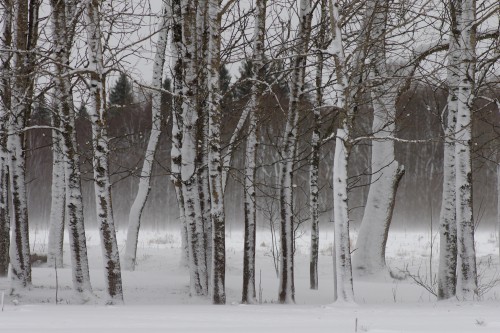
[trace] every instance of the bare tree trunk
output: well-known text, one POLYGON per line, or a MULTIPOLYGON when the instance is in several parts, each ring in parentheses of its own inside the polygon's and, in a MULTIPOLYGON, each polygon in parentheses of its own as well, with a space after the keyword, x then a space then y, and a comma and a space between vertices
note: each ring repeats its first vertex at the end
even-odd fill
POLYGON ((475 21, 476 15, 475 0, 462 0, 461 17, 459 26, 461 45, 461 66, 457 113, 456 142, 455 146, 456 160, 456 205, 457 235, 457 286, 456 293, 458 298, 462 300, 472 300, 478 296, 477 283, 476 256, 475 251, 472 194, 472 165, 471 161, 472 139, 472 111, 474 99, 475 71, 475 47, 476 33, 475 21))
POLYGON ((349 96, 347 88, 348 81, 345 72, 346 63, 342 41, 342 36, 339 19, 339 4, 337 0, 330 0, 330 17, 332 28, 332 41, 330 47, 334 56, 338 95, 338 105, 342 113, 342 118, 341 127, 337 130, 333 172, 334 230, 335 230, 334 255, 336 294, 336 302, 354 302, 350 245, 349 226, 349 215, 347 191, 347 169, 350 150, 349 139, 350 141, 350 126, 352 126, 353 111, 350 108, 349 102, 346 98, 349 96))
POLYGON ((356 244, 356 249, 353 254, 353 266, 365 274, 374 274, 387 270, 385 259, 385 251, 389 228, 391 223, 397 188, 400 180, 404 173, 404 168, 395 160, 394 145, 394 140, 383 140, 384 137, 393 136, 395 132, 397 90, 394 82, 390 81, 387 68, 385 48, 386 40, 386 24, 388 17, 389 5, 387 1, 375 1, 367 1, 366 16, 365 20, 369 22, 368 40, 370 44, 368 52, 368 58, 371 66, 370 70, 371 96, 374 115, 372 127, 373 137, 382 139, 372 141, 371 162, 372 183, 369 189, 367 201, 356 244))
MULTIPOLYGON (((47 264, 51 267, 63 268, 63 243, 64 239, 65 209, 65 179, 64 156, 62 148, 62 136, 59 130, 61 127, 59 115, 53 113, 52 118, 52 126, 58 129, 52 131, 52 144, 53 166, 52 175, 51 204, 50 219, 48 237, 48 243, 47 264)), ((59 101, 54 103, 58 109, 59 101)))
POLYGON ((448 54, 448 65, 447 80, 448 82, 447 121, 444 127, 445 140, 444 144, 443 187, 443 191, 440 215, 440 249, 438 279, 438 299, 447 299, 455 296, 456 292, 457 244, 456 203, 455 204, 456 196, 455 184, 456 180, 455 165, 455 133, 457 118, 458 87, 460 80, 460 72, 458 67, 460 63, 459 42, 459 37, 456 32, 457 27, 457 5, 460 6, 460 1, 450 0, 449 4, 451 13, 450 42, 448 54))
POLYGON ((24 129, 30 109, 30 97, 32 75, 28 53, 33 46, 33 36, 29 28, 29 20, 31 4, 26 0, 14 1, 14 23, 13 46, 15 50, 14 58, 11 111, 9 132, 13 133, 8 137, 8 149, 11 153, 10 164, 10 183, 13 206, 12 214, 13 220, 11 233, 10 253, 12 292, 31 286, 31 270, 29 240, 29 232, 25 170, 26 166, 26 160, 24 146, 24 129))
POLYGON ((313 131, 311 139, 311 151, 309 175, 309 190, 310 192, 309 199, 311 222, 311 237, 310 260, 310 289, 318 290, 318 268, 319 246, 319 188, 318 184, 319 178, 320 151, 321 145, 320 139, 321 121, 321 109, 323 105, 323 76, 324 54, 326 31, 328 28, 328 5, 327 0, 321 0, 321 7, 320 29, 316 38, 317 55, 316 58, 316 76, 315 80, 316 90, 315 102, 313 110, 314 122, 313 126, 313 131))
POLYGON ((284 135, 283 158, 281 173, 280 200, 281 222, 281 245, 280 249, 281 253, 280 272, 279 299, 279 303, 295 303, 294 273, 294 260, 293 256, 294 248, 294 222, 293 199, 293 179, 294 173, 293 169, 296 158, 298 127, 298 120, 299 102, 304 89, 305 69, 308 48, 311 31, 312 9, 312 1, 308 0, 301 0, 299 6, 299 30, 297 38, 296 54, 294 56, 292 62, 292 72, 289 80, 290 98, 286 126, 284 135))
POLYGON ((265 25, 267 0, 256 0, 255 21, 252 64, 253 70, 252 76, 254 80, 251 90, 251 97, 248 105, 249 123, 248 135, 246 143, 244 179, 244 220, 245 224, 244 239, 243 264, 243 276, 242 303, 256 303, 255 274, 256 222, 256 154, 258 146, 257 119, 257 112, 259 104, 259 98, 262 92, 262 88, 259 82, 264 81, 264 48, 266 23, 265 25))
POLYGON ((109 151, 106 124, 106 100, 103 56, 102 52, 99 10, 99 0, 91 0, 86 6, 86 23, 88 51, 90 63, 89 67, 92 71, 91 76, 91 92, 93 103, 90 114, 92 124, 94 180, 97 218, 100 228, 104 267, 105 271, 106 287, 109 304, 123 303, 123 296, 120 263, 111 202, 111 185, 109 177, 108 161, 109 151))
MULTIPOLYGON (((134 201, 131 207, 129 215, 127 239, 124 260, 124 267, 128 270, 135 270, 137 247, 141 216, 147 200, 150 190, 151 176, 153 167, 154 159, 156 153, 161 132, 161 124, 162 120, 161 109, 161 94, 160 90, 152 91, 152 126, 150 135, 139 180, 138 190, 134 201)), ((165 61, 165 56, 168 34, 168 23, 170 19, 170 9, 166 0, 164 0, 162 8, 163 15, 159 27, 159 31, 153 68, 153 73, 152 86, 157 89, 161 89, 163 80, 163 68, 165 61)))
POLYGON ((8 137, 7 133, 9 129, 8 126, 9 114, 11 107, 11 75, 10 60, 12 56, 7 50, 11 47, 12 39, 12 21, 13 9, 11 0, 2 0, 3 7, 2 20, 3 24, 2 33, 0 36, 0 48, 6 51, 0 51, 1 71, 1 84, 0 125, 0 219, 0 277, 7 276, 9 264, 10 232, 10 220, 8 194, 9 188, 9 165, 10 163, 9 152, 7 148, 8 137))
POLYGON ((181 154, 183 138, 183 123, 182 118, 183 102, 182 95, 183 91, 184 69, 184 65, 182 53, 183 47, 183 26, 181 4, 180 0, 172 0, 171 5, 172 19, 173 23, 172 30, 172 41, 171 45, 174 62, 173 65, 174 70, 173 79, 173 91, 174 95, 172 99, 172 138, 171 161, 171 170, 172 174, 171 179, 174 185, 179 209, 179 216, 181 227, 181 246, 182 250, 181 259, 181 264, 188 265, 189 256, 189 252, 187 222, 185 215, 185 210, 181 176, 182 162, 182 158, 181 154))
POLYGON ((222 185, 222 169, 221 148, 220 144, 221 138, 220 126, 221 122, 220 88, 219 77, 220 64, 221 30, 221 19, 220 2, 217 0, 208 0, 208 13, 207 18, 209 35, 208 54, 208 118, 209 124, 208 153, 210 184, 210 191, 213 251, 212 256, 211 291, 212 300, 213 304, 225 304, 226 300, 225 287, 225 223, 224 200, 222 185))
POLYGON ((55 65, 55 93, 58 99, 56 105, 58 109, 55 116, 60 118, 61 142, 63 160, 65 191, 65 208, 67 220, 71 255, 73 287, 83 302, 92 297, 92 290, 90 280, 83 212, 83 200, 81 190, 81 182, 76 140, 75 117, 71 85, 70 69, 64 65, 69 63, 69 57, 70 51, 73 46, 73 37, 74 31, 70 24, 79 17, 71 1, 51 0, 53 32, 52 36, 54 40, 56 60, 55 65))
POLYGON ((197 53, 197 6, 203 6, 190 0, 182 4, 181 11, 182 36, 181 51, 183 76, 182 85, 182 116, 178 120, 182 119, 182 141, 180 153, 181 161, 181 167, 180 172, 182 184, 182 191, 187 229, 189 255, 190 285, 190 291, 192 295, 207 295, 208 291, 207 281, 206 260, 204 244, 204 234, 202 210, 199 191, 197 154, 199 136, 197 127, 199 119, 197 107, 198 80, 197 53))

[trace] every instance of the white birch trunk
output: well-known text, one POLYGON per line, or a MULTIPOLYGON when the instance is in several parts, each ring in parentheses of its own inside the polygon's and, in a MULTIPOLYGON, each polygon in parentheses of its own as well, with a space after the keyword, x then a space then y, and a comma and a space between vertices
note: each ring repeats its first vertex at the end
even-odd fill
POLYGON ((328 28, 328 7, 327 0, 321 0, 321 8, 320 29, 316 38, 316 45, 318 53, 316 57, 316 75, 315 82, 316 88, 315 104, 313 109, 314 125, 311 140, 311 151, 309 175, 309 199, 311 223, 310 266, 309 264, 310 278, 310 289, 314 290, 318 290, 318 270, 319 248, 319 187, 318 183, 319 179, 320 150, 321 146, 320 138, 321 122, 321 109, 323 105, 323 73, 324 57, 323 50, 326 44, 325 39, 326 31, 328 28))
POLYGON ((256 154, 258 146, 257 119, 257 113, 259 102, 259 97, 262 92, 262 88, 258 82, 263 80, 264 63, 263 65, 264 56, 265 26, 267 0, 257 0, 255 6, 255 22, 253 46, 253 55, 252 59, 253 71, 252 76, 254 80, 251 90, 251 97, 248 105, 249 123, 248 135, 246 143, 244 175, 244 240, 243 263, 243 274, 242 303, 247 303, 251 304, 256 303, 255 275, 256 219, 256 154))
POLYGON ((172 99, 173 110, 172 111, 172 137, 171 160, 171 179, 174 185, 179 209, 179 216, 181 228, 181 246, 182 250, 181 257, 181 264, 187 266, 189 261, 189 253, 188 238, 187 221, 185 215, 185 209, 181 178, 182 160, 181 152, 183 137, 182 117, 183 103, 182 92, 183 94, 184 65, 182 52, 183 48, 182 36, 183 26, 181 4, 180 0, 172 0, 171 5, 172 19, 173 23, 172 30, 172 41, 171 45, 174 71, 173 78, 173 88, 174 96, 172 99))
POLYGON ((55 66, 56 73, 55 82, 56 95, 59 99, 56 104, 58 108, 57 114, 61 119, 61 132, 64 173, 65 193, 65 206, 67 221, 71 256, 73 288, 82 302, 92 297, 92 290, 90 280, 83 212, 83 200, 81 190, 81 182, 76 140, 74 108, 71 91, 71 78, 69 74, 69 68, 63 64, 69 63, 69 54, 73 44, 73 38, 70 26, 70 22, 77 19, 71 1, 51 0, 53 33, 54 44, 57 51, 55 66))
MULTIPOLYGON (((8 276, 10 239, 10 220, 8 196, 9 186, 9 176, 8 172, 10 163, 9 152, 7 148, 7 142, 8 138, 7 133, 9 129, 9 113, 11 106, 11 98, 10 61, 11 55, 5 51, 0 51, 1 95, 2 98, 0 106, 0 201, 0 277, 8 276)), ((0 48, 7 50, 11 47, 12 39, 12 4, 10 0, 5 0, 2 16, 3 27, 0 37, 0 48)))
POLYGON ((212 258, 211 287, 212 304, 225 304, 226 300, 225 287, 225 223, 224 200, 222 185, 222 169, 221 146, 220 147, 221 135, 220 129, 221 123, 221 99, 219 79, 220 62, 221 32, 221 21, 220 2, 217 0, 208 0, 208 13, 207 18, 209 35, 208 46, 208 106, 209 110, 208 115, 209 126, 208 149, 208 165, 210 181, 210 193, 213 249, 212 258))
POLYGON ((279 303, 295 303, 294 272, 294 260, 293 256, 294 248, 294 222, 293 199, 293 179, 294 173, 293 169, 296 158, 298 127, 298 112, 300 98, 304 89, 305 69, 307 57, 306 55, 310 37, 311 30, 312 10, 312 1, 308 0, 301 0, 299 4, 299 28, 296 49, 292 62, 292 72, 289 80, 290 96, 286 126, 284 136, 283 159, 281 168, 280 201, 281 220, 280 261, 279 303))
MULTIPOLYGON (((52 175, 51 202, 50 219, 48 237, 48 242, 47 263, 49 267, 63 268, 63 243, 64 239, 65 209, 65 180, 64 155, 62 149, 62 136, 59 130, 52 130, 52 146, 53 164, 52 175)), ((59 115, 52 115, 52 125, 59 129, 61 128, 59 119, 55 119, 59 115)), ((58 101, 54 104, 58 105, 58 101)))
MULTIPOLYGON (((456 203, 455 205, 456 195, 455 184, 456 180, 455 167, 455 133, 457 117, 458 86, 460 81, 460 72, 458 67, 460 63, 459 42, 459 36, 454 31, 450 31, 450 40, 448 54, 448 63, 447 78, 448 84, 447 117, 447 121, 444 127, 445 140, 444 145, 443 170, 443 190, 440 217, 440 248, 438 278, 438 299, 448 299, 455 296, 456 290, 457 244, 456 203)), ((454 7, 452 11, 456 16, 457 10, 455 6, 460 5, 460 1, 450 1, 450 6, 454 7)), ((451 29, 457 29, 457 16, 451 18, 451 29)))
POLYGON ((396 106, 397 93, 394 82, 390 81, 387 69, 385 49, 386 26, 388 11, 388 1, 368 1, 365 20, 370 21, 370 29, 368 40, 371 45, 369 49, 370 71, 371 93, 373 112, 372 132, 375 138, 381 138, 372 141, 371 162, 371 175, 372 182, 370 186, 367 201, 356 244, 356 249, 353 254, 353 267, 364 274, 374 274, 388 270, 385 261, 385 249, 395 201, 396 191, 404 170, 395 159, 394 146, 394 140, 383 140, 384 137, 393 136, 395 132, 396 106))
POLYGON ((456 158, 456 209, 457 231, 457 283, 456 294, 459 300, 472 300, 478 297, 477 282, 476 257, 475 253, 472 193, 472 165, 471 161, 472 139, 472 111, 474 99, 475 53, 475 0, 463 0, 460 24, 461 58, 461 66, 457 113, 456 142, 455 146, 456 158))
POLYGON ((14 59, 11 110, 9 123, 10 125, 9 132, 14 134, 9 135, 7 145, 10 152, 10 184, 12 199, 12 218, 10 252, 12 292, 31 286, 31 273, 28 217, 25 168, 26 164, 24 148, 24 135, 22 131, 25 125, 29 97, 31 74, 28 67, 28 53, 29 49, 27 40, 29 19, 28 18, 28 0, 21 0, 14 3, 13 27, 13 46, 18 52, 14 53, 14 59))
POLYGON ((196 7, 194 1, 189 0, 181 8, 182 36, 182 60, 183 66, 182 97, 182 143, 180 148, 181 166, 180 174, 182 183, 182 196, 184 200, 184 207, 187 230, 189 257, 188 265, 190 273, 190 291, 192 295, 207 295, 208 291, 207 280, 206 260, 204 244, 204 233, 202 209, 199 192, 197 167, 198 135, 197 131, 198 119, 196 94, 197 90, 197 68, 196 64, 197 52, 197 44, 196 7))
POLYGON ((111 203, 111 186, 109 177, 108 160, 109 153, 108 140, 106 129, 105 106, 106 101, 103 58, 101 40, 99 9, 99 0, 91 0, 87 5, 85 13, 89 62, 89 69, 92 70, 91 77, 91 92, 93 104, 90 114, 92 125, 94 182, 97 220, 100 228, 101 241, 103 257, 108 304, 123 303, 123 296, 120 263, 111 203))
POLYGON ((349 154, 349 148, 350 133, 349 128, 352 124, 353 113, 350 108, 347 98, 348 94, 346 86, 348 82, 345 71, 346 63, 339 19, 339 4, 337 0, 330 0, 330 13, 333 37, 330 46, 335 62, 335 68, 337 80, 336 85, 338 97, 337 103, 342 113, 342 127, 337 130, 337 134, 334 159, 333 176, 334 225, 335 236, 334 247, 334 256, 335 278, 336 293, 335 294, 336 302, 354 302, 349 227, 349 215, 347 191, 347 170, 349 154))
MULTIPOLYGON (((137 244, 138 240, 141 216, 147 200, 150 190, 151 176, 155 157, 161 132, 161 123, 162 119, 161 110, 161 92, 157 90, 152 92, 152 126, 146 150, 142 169, 140 174, 137 194, 129 212, 128 231, 124 259, 124 268, 128 270, 134 270, 136 263, 137 244)), ((153 69, 152 86, 157 89, 162 89, 163 71, 168 34, 168 24, 170 19, 169 4, 164 0, 162 8, 162 15, 160 24, 153 69)))

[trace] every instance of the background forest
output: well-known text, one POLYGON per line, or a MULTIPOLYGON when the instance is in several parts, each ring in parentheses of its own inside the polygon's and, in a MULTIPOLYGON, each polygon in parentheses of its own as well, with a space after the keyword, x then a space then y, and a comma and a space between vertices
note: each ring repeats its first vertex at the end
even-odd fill
POLYGON ((439 270, 434 294, 438 298, 479 299, 474 233, 483 226, 499 232, 500 146, 499 60, 500 56, 500 8, 497 0, 394 1, 280 0, 233 1, 201 0, 130 1, 70 0, 1 0, 2 30, 1 46, 0 165, 0 274, 10 276, 12 294, 28 292, 32 284, 30 238, 47 244, 47 267, 71 267, 74 293, 84 302, 92 297, 85 230, 99 229, 108 304, 123 304, 122 270, 138 270, 137 251, 140 229, 179 230, 182 245, 178 260, 189 269, 189 295, 207 297, 215 304, 225 304, 226 236, 233 231, 243 231, 242 303, 256 303, 256 230, 271 232, 276 273, 279 280, 278 303, 295 303, 294 260, 297 238, 310 236, 310 289, 318 289, 319 232, 334 230, 333 255, 336 299, 354 302, 353 276, 399 275, 387 267, 385 258, 389 227, 404 230, 440 230, 439 270), (115 231, 127 230, 127 242, 120 248, 115 231), (63 262, 65 236, 68 241, 71 263, 63 262))

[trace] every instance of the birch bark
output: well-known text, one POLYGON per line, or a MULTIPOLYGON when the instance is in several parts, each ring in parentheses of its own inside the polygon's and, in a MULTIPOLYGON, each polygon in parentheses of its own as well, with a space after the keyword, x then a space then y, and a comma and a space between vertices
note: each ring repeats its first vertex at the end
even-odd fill
POLYGON ((385 252, 388 234, 393 212, 397 187, 404 173, 404 168, 395 160, 394 141, 382 139, 385 137, 394 135, 395 129, 397 90, 395 82, 389 78, 387 67, 387 57, 385 49, 386 41, 386 24, 388 19, 389 5, 387 1, 375 1, 368 1, 365 17, 369 30, 367 38, 369 44, 368 57, 370 69, 369 76, 371 86, 370 93, 372 101, 373 113, 372 133, 375 138, 372 142, 371 161, 372 184, 370 186, 364 213, 356 244, 356 249, 353 254, 353 266, 364 274, 375 274, 387 270, 385 259, 385 252))
POLYGON ((63 160, 65 191, 65 206, 71 255, 73 288, 83 302, 92 297, 92 290, 90 280, 83 212, 83 200, 81 190, 81 182, 76 139, 74 105, 71 89, 71 77, 69 71, 69 55, 73 45, 73 23, 80 17, 76 10, 76 7, 72 1, 51 0, 53 33, 52 35, 55 51, 55 94, 58 98, 56 115, 61 121, 61 140, 63 160))
POLYGON ((245 224, 244 235, 243 268, 243 276, 242 303, 256 303, 255 274, 256 221, 256 154, 258 146, 257 119, 257 112, 259 104, 259 97, 262 92, 262 86, 258 83, 264 80, 264 47, 266 23, 265 25, 267 0, 257 0, 255 4, 255 20, 252 63, 253 69, 252 77, 254 81, 251 90, 251 95, 248 107, 248 134, 246 143, 244 179, 244 220, 245 224))
POLYGON ((106 100, 104 70, 99 11, 99 0, 92 0, 87 3, 85 14, 89 63, 91 73, 91 92, 93 104, 90 114, 92 125, 94 182, 97 219, 100 229, 107 294, 109 304, 123 303, 123 296, 120 263, 111 202, 111 186, 109 176, 108 161, 109 151, 106 124, 106 100))
POLYGON ((182 118, 183 102, 183 95, 184 65, 182 52, 183 46, 183 26, 181 4, 180 0, 171 0, 173 28, 172 26, 172 41, 171 45, 173 58, 173 67, 174 71, 173 78, 173 90, 174 94, 173 98, 172 123, 171 169, 172 173, 171 179, 174 185, 179 209, 179 216, 181 227, 182 252, 181 263, 188 266, 189 255, 188 234, 187 225, 182 187, 181 171, 182 165, 182 158, 181 154, 183 137, 183 122, 182 118))
POLYGON ((310 260, 310 289, 318 290, 318 268, 319 246, 319 185, 318 187, 319 175, 320 149, 321 147, 320 137, 321 133, 321 109, 323 105, 323 74, 324 54, 326 31, 328 28, 328 5, 327 0, 321 0, 321 8, 320 29, 316 38, 317 47, 315 88, 316 92, 314 108, 313 107, 314 125, 311 140, 311 151, 309 177, 309 184, 310 192, 309 199, 311 222, 311 237, 310 260))
POLYGON ((458 93, 460 78, 460 73, 459 69, 460 59, 459 44, 460 40, 459 36, 456 32, 458 28, 457 23, 458 18, 457 15, 460 11, 460 1, 449 0, 451 17, 450 30, 450 40, 448 54, 448 61, 447 78, 448 84, 447 117, 447 121, 444 127, 445 140, 444 144, 443 187, 443 191, 440 215, 440 249, 438 279, 438 299, 447 299, 455 296, 456 288, 457 248, 456 200, 455 179, 456 181, 455 166, 455 132, 457 119, 458 93))
POLYGON ((210 191, 213 251, 212 256, 211 291, 212 300, 213 304, 225 304, 226 300, 225 287, 225 223, 224 200, 222 185, 222 170, 221 147, 220 145, 221 137, 220 127, 221 123, 221 99, 219 77, 220 64, 221 30, 221 19, 220 2, 217 0, 208 0, 208 14, 207 18, 209 35, 208 52, 208 120, 209 124, 208 131, 208 166, 210 181, 210 191))
POLYGON ((155 157, 161 132, 161 124, 162 120, 161 109, 161 92, 163 77, 163 67, 164 67, 168 33, 168 26, 170 18, 170 7, 167 1, 163 0, 162 15, 158 30, 159 30, 153 67, 152 87, 159 89, 152 92, 152 126, 146 150, 142 169, 140 174, 137 194, 131 207, 129 214, 128 229, 124 261, 124 268, 128 270, 134 270, 136 263, 137 244, 138 240, 141 216, 150 191, 151 176, 155 157))
POLYGON ((346 74, 346 63, 339 19, 339 4, 337 0, 330 0, 330 20, 332 27, 332 40, 330 47, 334 56, 336 77, 337 79, 336 87, 338 98, 337 104, 342 112, 342 118, 341 127, 337 131, 334 160, 333 175, 334 231, 335 231, 334 250, 334 255, 336 295, 336 302, 354 302, 349 229, 349 215, 347 191, 347 169, 350 150, 350 127, 352 124, 353 113, 348 99, 349 93, 347 85, 348 81, 346 74))
POLYGON ((9 186, 9 173, 8 173, 10 161, 7 145, 8 135, 7 137, 9 114, 11 107, 11 96, 10 63, 12 55, 7 51, 11 47, 12 39, 12 21, 13 9, 11 0, 3 0, 2 27, 2 33, 0 36, 0 48, 4 50, 0 52, 1 90, 0 94, 1 98, 0 111, 0 208, 0 277, 7 276, 9 264, 10 232, 10 220, 8 196, 9 186))
POLYGON ((475 0, 462 0, 461 17, 459 25, 460 37, 460 50, 461 54, 460 79, 458 97, 455 150, 456 158, 456 210, 457 232, 457 281, 456 296, 462 300, 471 300, 478 297, 476 260, 474 240, 474 230, 472 196, 472 165, 471 161, 472 139, 472 112, 474 99, 475 71, 475 63, 476 57, 475 50, 476 30, 475 23, 476 13, 475 0))
POLYGON ((280 242, 280 249, 281 255, 280 266, 279 303, 295 303, 294 273, 294 260, 293 256, 294 248, 294 222, 293 199, 293 180, 294 173, 293 169, 296 158, 297 139, 298 131, 298 115, 300 99, 304 89, 305 68, 307 59, 307 50, 309 43, 311 31, 312 11, 312 1, 308 0, 301 0, 299 4, 299 28, 295 50, 292 62, 292 72, 289 81, 290 99, 284 136, 283 155, 283 159, 281 167, 280 184, 280 215, 281 219, 280 242))
POLYGON ((27 200, 25 166, 26 166, 23 130, 26 124, 26 116, 29 112, 29 95, 32 76, 28 54, 31 49, 33 40, 29 30, 29 17, 30 3, 26 0, 21 0, 13 3, 13 45, 14 51, 11 110, 9 122, 11 135, 9 135, 7 145, 10 152, 10 184, 12 199, 12 224, 10 248, 10 253, 12 292, 31 286, 31 273, 27 200))

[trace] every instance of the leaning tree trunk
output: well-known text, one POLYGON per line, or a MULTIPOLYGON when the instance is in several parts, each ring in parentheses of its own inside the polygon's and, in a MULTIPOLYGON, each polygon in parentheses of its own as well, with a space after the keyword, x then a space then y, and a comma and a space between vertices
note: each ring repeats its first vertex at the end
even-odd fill
POLYGON ((9 111, 11 107, 11 99, 10 60, 12 55, 7 50, 11 47, 12 37, 12 22, 13 8, 10 0, 3 0, 4 6, 2 16, 3 25, 0 37, 0 54, 1 91, 0 118, 0 213, 0 277, 7 276, 9 264, 10 232, 10 221, 8 195, 9 187, 9 176, 8 172, 10 163, 9 152, 7 148, 9 111))
POLYGON ((371 164, 372 181, 369 189, 367 201, 356 244, 356 249, 353 254, 353 267, 364 274, 374 274, 387 270, 385 259, 385 252, 388 234, 392 218, 397 188, 404 173, 404 168, 395 160, 394 141, 383 137, 393 136, 395 132, 396 110, 396 103, 397 93, 394 82, 390 81, 387 69, 385 48, 386 40, 386 26, 388 11, 388 1, 368 1, 366 19, 369 23, 370 30, 368 40, 371 45, 368 51, 371 68, 369 74, 371 85, 371 95, 373 111, 373 118, 372 131, 375 138, 372 143, 371 164))
POLYGON ((93 296, 90 280, 83 211, 83 201, 81 189, 81 182, 77 148, 75 124, 75 115, 73 102, 70 69, 65 64, 69 64, 69 55, 73 45, 73 32, 70 22, 76 20, 74 8, 71 1, 51 0, 53 33, 52 35, 54 47, 57 51, 54 54, 56 60, 54 65, 55 69, 55 82, 54 86, 58 109, 55 116, 60 118, 61 143, 63 158, 65 193, 65 207, 71 255, 73 288, 82 301, 86 301, 93 296))
POLYGON ((307 57, 307 52, 311 32, 312 10, 312 1, 308 0, 301 0, 299 14, 299 30, 297 38, 296 54, 293 56, 292 65, 292 72, 289 82, 290 98, 286 126, 284 135, 283 158, 281 169, 280 204, 281 219, 280 244, 280 266, 279 303, 295 303, 294 273, 294 223, 293 200, 293 185, 294 168, 297 152, 297 146, 299 110, 299 104, 301 96, 305 88, 305 69, 307 57))
POLYGON ((14 55, 12 94, 11 108, 8 144, 8 149, 10 153, 10 184, 12 199, 12 224, 10 250, 12 292, 31 286, 31 272, 27 199, 26 186, 26 162, 23 131, 27 121, 26 117, 29 113, 29 99, 28 92, 33 90, 30 88, 32 77, 29 64, 29 52, 33 46, 30 42, 29 19, 30 3, 26 0, 14 2, 14 13, 13 46, 16 51, 14 55))
POLYGON ((120 263, 111 202, 111 185, 109 175, 109 151, 106 124, 106 100, 103 58, 101 40, 100 18, 98 13, 100 0, 90 0, 86 8, 86 23, 88 51, 91 74, 91 93, 93 104, 90 114, 92 126, 94 180, 97 219, 100 229, 107 295, 109 304, 123 303, 123 296, 120 263))
POLYGON ((265 24, 267 0, 257 0, 256 5, 252 63, 253 69, 252 76, 254 80, 251 90, 251 96, 248 106, 248 134, 246 143, 244 177, 244 240, 243 263, 243 276, 242 303, 256 303, 255 274, 256 222, 256 154, 258 145, 257 120, 257 114, 259 103, 259 98, 262 93, 262 87, 258 82, 264 80, 264 58, 265 24))
POLYGON ((124 260, 124 268, 130 270, 134 270, 136 262, 137 247, 141 217, 150 189, 151 176, 155 157, 161 132, 161 124, 162 120, 161 109, 161 92, 163 76, 163 71, 168 34, 167 28, 170 17, 168 3, 164 0, 162 10, 163 15, 159 27, 159 31, 153 68, 153 73, 152 86, 158 90, 153 91, 152 96, 152 126, 150 135, 139 180, 138 190, 134 201, 131 207, 129 215, 127 239, 124 260))
POLYGON ((448 83, 447 120, 444 126, 445 142, 444 140, 443 174, 443 182, 442 199, 440 215, 440 248, 438 278, 438 299, 442 300, 454 297, 456 292, 457 242, 456 207, 455 202, 456 198, 455 183, 456 179, 455 166, 455 135, 458 100, 458 87, 460 79, 459 65, 460 61, 459 44, 459 37, 456 33, 457 26, 456 7, 460 1, 455 1, 451 0, 449 5, 454 8, 449 12, 456 14, 451 19, 450 43, 448 53, 448 60, 447 79, 448 83))
POLYGON ((456 160, 456 210, 457 232, 457 281, 456 296, 462 300, 472 300, 478 296, 477 283, 476 256, 475 251, 472 194, 472 165, 471 161, 472 139, 472 112, 474 99, 475 53, 475 19, 476 15, 475 6, 475 0, 463 0, 459 27, 461 44, 461 65, 457 113, 456 142, 455 146, 456 160))

